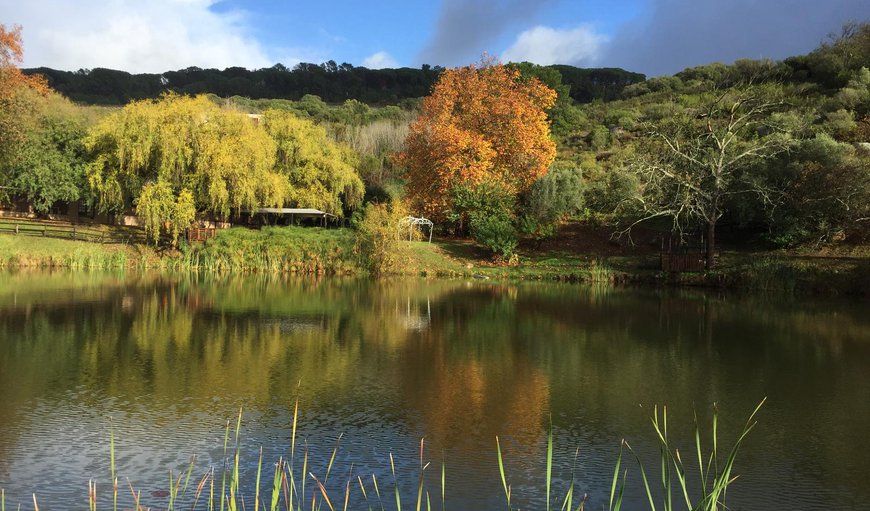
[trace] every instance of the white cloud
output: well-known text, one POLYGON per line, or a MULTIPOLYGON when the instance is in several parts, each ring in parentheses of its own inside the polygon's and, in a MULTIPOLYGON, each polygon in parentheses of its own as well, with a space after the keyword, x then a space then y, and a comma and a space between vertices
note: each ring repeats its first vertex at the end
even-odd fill
POLYGON ((244 13, 239 11, 217 12, 212 9, 217 0, 46 0, 40 1, 0 0, 0 8, 4 13, 4 22, 22 24, 26 67, 44 66, 67 70, 101 67, 136 72, 159 72, 192 66, 222 68, 233 66, 256 68, 271 66, 274 62, 254 36, 247 23, 244 13))
POLYGON ((391 55, 384 51, 380 51, 365 58, 362 63, 362 66, 371 69, 394 68, 398 67, 398 63, 391 55))
POLYGON ((521 33, 513 44, 501 54, 502 60, 509 62, 518 62, 527 61, 541 65, 564 64, 579 66, 588 66, 594 64, 599 56, 602 46, 608 39, 596 32, 591 25, 582 25, 572 29, 556 29, 544 26, 537 26, 521 33))

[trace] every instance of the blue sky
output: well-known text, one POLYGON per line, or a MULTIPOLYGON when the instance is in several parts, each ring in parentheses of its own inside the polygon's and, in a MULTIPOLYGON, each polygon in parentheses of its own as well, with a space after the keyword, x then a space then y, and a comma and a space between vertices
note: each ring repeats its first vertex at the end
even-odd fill
POLYGON ((435 65, 454 66, 476 62, 484 51, 505 61, 528 60, 542 64, 561 63, 587 67, 620 67, 653 75, 671 74, 689 66, 741 58, 780 58, 809 51, 848 20, 870 21, 870 0, 451 0, 427 1, 371 0, 367 2, 344 0, 297 1, 291 0, 0 0, 0 23, 24 25, 25 67, 45 66, 70 70, 105 67, 136 72, 158 72, 191 66, 224 68, 229 66, 268 67, 278 62, 291 67, 300 61, 320 63, 327 60, 376 67, 435 65))

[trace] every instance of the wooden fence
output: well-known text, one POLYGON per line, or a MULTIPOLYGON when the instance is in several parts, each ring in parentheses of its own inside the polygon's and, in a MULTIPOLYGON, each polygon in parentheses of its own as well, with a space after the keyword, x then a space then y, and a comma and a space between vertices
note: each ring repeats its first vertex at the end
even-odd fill
POLYGON ((0 233, 24 236, 32 236, 61 239, 84 241, 97 243, 114 244, 145 243, 147 239, 144 230, 130 227, 114 227, 110 229, 99 229, 85 225, 60 222, 18 218, 0 218, 0 233))
POLYGON ((690 251, 682 253, 660 253, 662 271, 671 272, 700 272, 706 270, 706 264, 705 255, 698 251, 690 251))
POLYGON ((212 228, 192 227, 187 230, 187 239, 189 243, 196 242, 202 242, 210 238, 214 238, 217 233, 217 228, 212 228))
POLYGON ((661 270, 667 272, 703 272, 706 268, 706 246, 702 237, 699 244, 687 244, 680 238, 669 237, 666 242, 664 236, 662 239, 660 252, 661 270))

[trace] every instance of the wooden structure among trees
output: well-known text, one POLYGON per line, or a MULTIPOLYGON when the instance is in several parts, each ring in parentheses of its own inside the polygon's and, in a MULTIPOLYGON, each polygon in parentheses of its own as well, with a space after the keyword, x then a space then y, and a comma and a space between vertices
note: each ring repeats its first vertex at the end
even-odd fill
POLYGON ((706 270, 706 246, 703 242, 697 245, 679 243, 675 248, 673 245, 673 240, 669 238, 667 250, 665 248, 664 238, 663 237, 660 253, 661 270, 667 272, 700 272, 706 270))
POLYGON ((213 227, 190 227, 187 231, 187 239, 188 243, 197 242, 203 242, 210 238, 214 238, 217 233, 217 229, 213 227))
POLYGON ((252 210, 250 214, 274 215, 287 218, 290 225, 295 225, 298 220, 313 220, 321 226, 326 228, 328 220, 337 218, 336 216, 317 209, 309 208, 257 208, 252 210))

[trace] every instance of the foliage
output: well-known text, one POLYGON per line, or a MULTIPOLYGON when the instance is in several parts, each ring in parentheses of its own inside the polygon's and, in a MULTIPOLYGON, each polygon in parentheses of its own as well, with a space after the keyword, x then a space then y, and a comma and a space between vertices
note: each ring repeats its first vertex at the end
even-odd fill
POLYGON ((407 167, 408 193, 414 207, 433 219, 442 219, 452 210, 451 191, 454 187, 478 184, 485 181, 497 182, 512 194, 522 193, 528 190, 537 178, 544 174, 555 157, 555 146, 550 137, 545 110, 553 106, 556 93, 534 78, 522 79, 519 71, 485 60, 480 64, 445 71, 429 96, 424 100, 419 118, 411 125, 405 150, 398 159, 407 167))
POLYGON ((764 87, 730 89, 723 93, 702 95, 700 108, 687 108, 681 114, 662 122, 650 125, 650 136, 643 147, 644 158, 634 165, 641 182, 641 194, 636 198, 643 218, 667 217, 672 219, 675 230, 682 232, 686 225, 701 224, 706 228, 707 268, 713 268, 715 247, 715 226, 724 213, 724 204, 727 197, 737 194, 754 194, 762 201, 770 202, 770 191, 746 169, 755 160, 770 158, 787 150, 791 142, 781 126, 777 125, 773 114, 783 106, 778 90, 764 87))
POLYGON ((578 214, 584 208, 584 191, 585 187, 581 168, 572 162, 560 161, 554 163, 547 174, 536 181, 525 200, 525 205, 520 221, 523 234, 537 239, 541 239, 552 236, 555 232, 560 222, 570 215, 578 214))
POLYGON ((472 215, 470 222, 470 233, 473 239, 488 249, 497 257, 504 260, 510 260, 514 253, 518 244, 518 235, 510 217, 502 214, 493 216, 485 215, 472 215))
POLYGON ((788 246, 810 241, 818 243, 847 239, 860 241, 867 236, 867 223, 870 216, 870 158, 863 156, 851 144, 841 143, 826 134, 819 134, 815 138, 802 141, 793 150, 787 163, 779 162, 790 174, 786 181, 779 207, 774 212, 768 237, 775 243, 788 246))
POLYGON ((839 34, 831 34, 828 41, 806 56, 788 59, 784 62, 791 67, 796 78, 815 81, 827 87, 843 87, 852 77, 854 72, 867 65, 870 60, 870 22, 850 22, 845 24, 839 34))
MULTIPOLYGON (((92 158, 87 168, 88 180, 97 197, 99 207, 106 211, 119 211, 138 200, 146 183, 157 183, 161 188, 151 190, 146 210, 153 214, 175 211, 182 190, 189 190, 197 209, 225 218, 234 210, 258 207, 262 205, 277 206, 282 205, 288 192, 287 178, 274 172, 275 144, 263 130, 256 127, 245 115, 220 109, 202 96, 194 98, 168 95, 158 101, 135 102, 104 119, 92 130, 85 141, 92 158), (157 199, 166 201, 161 207, 155 203, 157 199)), ((172 230, 187 227, 171 225, 180 218, 170 214, 154 221, 172 230)))
POLYGON ((93 129, 85 142, 93 158, 87 169, 89 182, 103 211, 121 211, 131 203, 136 203, 155 239, 161 229, 175 236, 193 220, 190 207, 224 219, 233 212, 265 206, 278 207, 289 204, 320 209, 340 217, 346 207, 354 207, 362 198, 363 186, 354 168, 355 158, 349 148, 332 142, 323 128, 283 110, 268 110, 263 117, 265 130, 245 114, 220 108, 204 96, 189 98, 170 94, 158 101, 135 102, 106 118, 93 129))
POLYGON ((356 242, 356 248, 360 255, 364 265, 373 276, 381 276, 400 269, 402 246, 399 236, 399 221, 407 215, 404 205, 398 201, 386 203, 370 203, 365 207, 355 225, 357 233, 356 242))
POLYGON ((184 187, 176 196, 168 182, 164 181, 148 182, 142 189, 137 202, 136 213, 144 222, 144 227, 147 235, 157 243, 163 230, 167 231, 171 237, 173 246, 177 244, 178 237, 184 227, 191 225, 195 221, 196 211, 192 193, 184 187))
POLYGON ((288 180, 290 185, 286 202, 302 207, 317 208, 337 216, 343 216, 344 208, 354 208, 361 202, 364 186, 355 169, 357 158, 348 147, 337 143, 328 138, 324 129, 308 120, 302 119, 282 110, 268 110, 263 116, 267 133, 271 136, 277 146, 276 171, 288 180))
POLYGON ((448 219, 458 225, 460 232, 464 232, 466 226, 469 233, 474 240, 488 249, 498 257, 508 259, 513 255, 518 243, 518 237, 514 222, 516 199, 509 189, 497 181, 486 181, 476 184, 458 185, 451 190, 451 198, 454 208, 448 219))
POLYGON ((341 138, 360 156, 360 164, 359 173, 368 189, 383 189, 400 179, 402 169, 396 165, 393 155, 402 151, 405 147, 404 143, 409 131, 409 121, 384 119, 360 126, 350 127, 341 138))
POLYGON ((85 155, 82 139, 85 135, 84 120, 79 110, 67 100, 56 94, 40 95, 30 91, 22 91, 18 99, 30 103, 30 117, 24 131, 24 137, 18 149, 18 156, 10 168, 9 183, 16 193, 24 197, 37 213, 46 213, 58 201, 71 202, 86 198, 87 188, 84 177, 85 155))
MULTIPOLYGON (((21 159, 33 155, 23 155, 22 150, 28 137, 28 127, 34 122, 36 98, 32 95, 44 95, 48 93, 48 88, 40 75, 29 76, 22 73, 18 66, 23 61, 23 51, 21 39, 21 26, 8 27, 0 23, 0 170, 0 186, 10 186, 14 175, 8 171, 9 167, 19 164, 21 159)), ((4 189, 0 188, 0 200, 6 195, 4 189)))
MULTIPOLYGON (((29 74, 42 73, 56 90, 76 101, 91 104, 109 104, 122 105, 134 100, 154 99, 168 91, 184 94, 214 94, 221 98, 236 96, 252 98, 299 100, 308 94, 328 104, 341 104, 350 98, 367 105, 396 104, 403 108, 412 107, 415 99, 428 95, 443 70, 440 66, 423 65, 419 68, 375 69, 326 62, 322 64, 302 63, 291 69, 279 64, 272 67, 253 70, 233 67, 222 70, 192 67, 160 73, 133 74, 122 71, 100 68, 66 71, 44 68, 25 70, 29 74)), ((562 74, 562 83, 570 87, 570 97, 583 104, 598 99, 614 99, 626 85, 644 80, 644 75, 617 69, 581 69, 570 66, 541 66, 562 74)))

